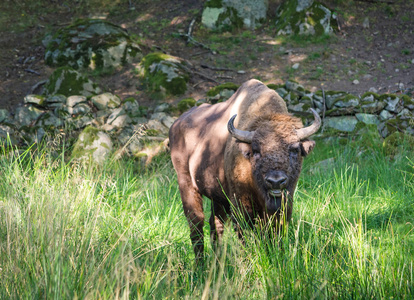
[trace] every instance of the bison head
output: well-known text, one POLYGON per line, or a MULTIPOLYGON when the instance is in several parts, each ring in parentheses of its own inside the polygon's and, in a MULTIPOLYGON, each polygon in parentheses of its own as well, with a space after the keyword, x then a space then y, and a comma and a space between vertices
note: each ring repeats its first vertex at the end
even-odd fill
MULTIPOLYGON (((233 123, 237 115, 235 115, 228 121, 228 130, 235 139, 237 139, 239 147, 245 158, 250 161, 252 175, 258 191, 259 199, 258 200, 268 214, 273 214, 279 211, 293 195, 298 180, 302 165, 302 158, 311 152, 316 142, 306 139, 317 131, 321 125, 321 120, 318 114, 312 109, 315 120, 312 125, 303 128, 300 119, 288 115, 278 114, 261 118, 253 123, 251 127, 253 131, 247 131, 236 129, 233 123)), ((290 210, 288 206, 288 219, 290 216, 290 210)))

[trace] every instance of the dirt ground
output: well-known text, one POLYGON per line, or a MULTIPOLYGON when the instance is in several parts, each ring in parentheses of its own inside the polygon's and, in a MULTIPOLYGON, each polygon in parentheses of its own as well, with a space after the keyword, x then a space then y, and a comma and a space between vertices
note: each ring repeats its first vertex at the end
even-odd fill
MULTIPOLYGON (((144 55, 156 49, 186 59, 193 64, 196 73, 192 76, 188 91, 185 95, 162 100, 173 102, 187 97, 202 98, 207 90, 219 83, 232 82, 239 84, 251 78, 256 78, 266 83, 282 83, 289 79, 297 80, 308 89, 343 90, 357 95, 372 90, 382 93, 413 93, 414 87, 414 1, 353 1, 340 6, 324 1, 339 13, 340 29, 333 38, 311 43, 308 39, 287 39, 275 38, 275 22, 270 20, 274 15, 278 1, 270 1, 269 20, 263 27, 255 31, 243 31, 231 33, 209 33, 200 26, 203 1, 160 1, 130 0, 108 1, 89 1, 74 1, 67 5, 67 1, 57 0, 34 1, 24 0, 3 0, 0 7, 0 107, 12 111, 23 102, 24 95, 39 91, 33 87, 47 78, 54 70, 44 64, 45 48, 41 41, 46 34, 68 24, 79 17, 102 17, 123 27, 143 44, 144 55), (192 33, 194 38, 215 51, 190 44, 180 34, 187 33, 192 18, 197 20, 192 33), (291 68, 299 62, 298 70, 291 68)), ((119 95, 123 99, 133 95, 141 104, 150 105, 156 102, 139 89, 139 84, 134 71, 135 66, 131 65, 118 70, 112 75, 98 76, 91 74, 91 79, 100 84, 103 89, 119 95)))

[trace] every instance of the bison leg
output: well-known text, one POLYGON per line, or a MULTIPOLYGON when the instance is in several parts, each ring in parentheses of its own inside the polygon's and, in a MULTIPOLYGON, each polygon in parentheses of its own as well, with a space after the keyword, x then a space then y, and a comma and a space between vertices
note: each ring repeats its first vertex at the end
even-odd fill
POLYGON ((204 235, 203 230, 204 220, 204 216, 202 200, 202 196, 192 187, 186 187, 179 182, 180 187, 180 191, 184 212, 188 222, 190 229, 190 236, 196 258, 196 263, 202 262, 204 257, 204 235))
POLYGON ((210 225, 210 233, 211 241, 216 248, 218 242, 219 243, 220 243, 224 230, 224 225, 228 218, 229 205, 225 206, 224 206, 220 203, 213 201, 211 207, 212 211, 211 216, 209 221, 210 225))

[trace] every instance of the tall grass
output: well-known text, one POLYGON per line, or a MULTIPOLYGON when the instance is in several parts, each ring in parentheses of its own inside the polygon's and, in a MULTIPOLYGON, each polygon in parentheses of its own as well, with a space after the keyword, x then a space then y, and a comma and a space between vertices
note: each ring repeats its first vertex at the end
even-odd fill
MULTIPOLYGON (((29 149, 21 154, 4 145, 0 156, 0 299, 44 298, 53 299, 112 299, 116 298, 149 299, 177 298, 192 299, 222 299, 231 298, 254 299, 386 298, 411 299, 414 293, 414 153, 407 147, 401 147, 393 157, 387 156, 378 144, 362 147, 362 142, 350 140, 344 145, 335 140, 327 142, 319 142, 313 154, 306 159, 296 194, 293 217, 286 235, 271 240, 253 230, 246 233, 245 243, 241 243, 232 229, 232 224, 228 224, 223 243, 216 253, 212 250, 207 237, 207 262, 204 269, 193 269, 194 255, 190 243, 188 226, 182 210, 175 174, 167 154, 160 156, 146 169, 133 160, 113 161, 104 166, 86 166, 64 160, 64 148, 57 157, 52 150, 29 149), (317 162, 334 157, 332 164, 323 169, 317 162)), ((206 237, 209 204, 206 200, 206 237)))

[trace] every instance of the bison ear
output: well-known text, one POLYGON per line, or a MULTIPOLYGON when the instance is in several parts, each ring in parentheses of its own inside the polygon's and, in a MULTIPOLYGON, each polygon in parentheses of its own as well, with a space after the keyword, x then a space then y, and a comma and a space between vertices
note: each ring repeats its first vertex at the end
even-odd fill
POLYGON ((300 145, 301 149, 301 153, 303 157, 306 157, 313 149, 315 145, 315 141, 309 140, 303 140, 300 145))
POLYGON ((246 143, 240 142, 237 143, 240 151, 242 153, 245 158, 250 159, 252 151, 251 145, 246 143))

